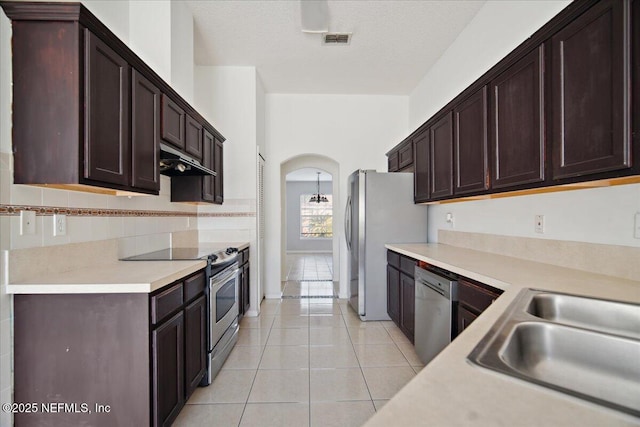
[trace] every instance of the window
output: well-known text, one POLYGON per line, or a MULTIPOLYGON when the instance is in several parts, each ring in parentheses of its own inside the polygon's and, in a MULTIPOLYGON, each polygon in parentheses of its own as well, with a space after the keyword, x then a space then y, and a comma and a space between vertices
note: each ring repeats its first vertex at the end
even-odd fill
POLYGON ((313 194, 304 194, 300 196, 300 237, 310 239, 323 239, 332 238, 332 194, 325 195, 329 201, 324 203, 308 202, 313 194))

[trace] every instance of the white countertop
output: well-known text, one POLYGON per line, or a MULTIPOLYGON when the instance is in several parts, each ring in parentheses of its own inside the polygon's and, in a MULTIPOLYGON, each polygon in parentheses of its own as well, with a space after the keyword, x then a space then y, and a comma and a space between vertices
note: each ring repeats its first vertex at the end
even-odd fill
POLYGON ((640 282, 622 279, 440 244, 389 244, 386 248, 504 290, 504 294, 466 329, 391 400, 366 423, 367 427, 398 425, 407 426, 464 426, 617 426, 640 425, 640 419, 566 394, 520 380, 471 364, 466 357, 524 287, 640 303, 640 282))
MULTIPOLYGON (((118 261, 114 260, 103 264, 51 274, 42 277, 38 276, 23 280, 18 283, 10 283, 6 285, 6 293, 11 294, 78 294, 101 293, 150 293, 206 267, 206 261, 202 260, 168 261, 118 261)), ((242 250, 250 245, 245 242, 240 243, 208 243, 198 246, 203 250, 215 251, 231 246, 242 250)))

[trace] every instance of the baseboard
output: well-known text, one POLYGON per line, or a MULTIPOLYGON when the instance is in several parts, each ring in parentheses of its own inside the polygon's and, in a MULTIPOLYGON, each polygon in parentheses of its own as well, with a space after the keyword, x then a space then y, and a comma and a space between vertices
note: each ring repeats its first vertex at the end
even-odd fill
POLYGON ((265 294, 265 299, 280 299, 282 294, 280 291, 279 293, 273 294, 265 294))

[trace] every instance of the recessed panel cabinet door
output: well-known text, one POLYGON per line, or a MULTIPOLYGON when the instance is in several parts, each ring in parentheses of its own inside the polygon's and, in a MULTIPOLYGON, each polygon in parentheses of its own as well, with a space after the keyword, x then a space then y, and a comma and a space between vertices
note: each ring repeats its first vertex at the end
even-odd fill
POLYGON ((214 178, 214 196, 215 194, 214 202, 218 204, 222 204, 224 200, 223 188, 223 143, 217 139, 215 139, 214 150, 214 171, 218 174, 214 178))
POLYGON ((413 139, 414 151, 414 203, 428 202, 430 196, 429 189, 429 132, 426 130, 413 139))
POLYGON ((400 325, 400 302, 401 298, 400 281, 400 271, 387 264, 387 312, 391 319, 398 325, 400 325))
POLYGON ((153 390, 153 423, 154 427, 169 426, 177 416, 183 406, 185 389, 184 376, 184 312, 180 311, 177 315, 164 323, 152 332, 153 390))
POLYGON ((454 108, 454 149, 455 167, 454 190, 455 194, 462 194, 487 190, 489 186, 488 167, 488 131, 487 88, 486 85, 454 108))
POLYGON ((510 67, 491 83, 491 109, 492 131, 491 137, 492 155, 492 188, 502 188, 544 181, 544 140, 543 105, 543 72, 542 63, 543 47, 541 46, 510 67))
POLYGON ((551 39, 551 68, 552 90, 551 112, 553 157, 553 178, 557 179, 625 168, 631 165, 630 147, 629 86, 629 2, 620 0, 606 0, 600 2, 556 34, 551 39))
MULTIPOLYGON (((203 164, 205 167, 215 171, 214 162, 214 157, 215 139, 213 135, 204 128, 203 135, 203 164)), ((210 175, 202 177, 202 200, 210 202, 214 202, 215 195, 214 190, 214 177, 210 175)))
POLYGON ((187 114, 186 118, 185 139, 186 151, 190 154, 196 159, 201 160, 203 154, 202 149, 203 143, 202 138, 202 134, 203 126, 196 120, 187 114))
POLYGON ((415 311, 415 282, 414 278, 400 272, 401 304, 401 319, 400 327, 408 338, 413 342, 414 341, 415 311))
POLYGON ((132 187, 158 191, 160 186, 159 169, 160 109, 160 90, 134 69, 132 73, 132 172, 132 187))
POLYGON ((85 30, 85 110, 84 175, 86 179, 125 186, 129 186, 131 163, 130 124, 129 107, 130 67, 126 61, 88 30, 85 30))
POLYGON ((453 195, 453 142, 452 113, 448 113, 430 127, 429 134, 430 134, 429 169, 430 195, 430 199, 437 199, 447 197, 453 195))
POLYGON ((185 333, 185 370, 186 398, 188 398, 198 386, 205 372, 206 368, 207 325, 206 300, 204 294, 186 307, 184 311, 185 333))

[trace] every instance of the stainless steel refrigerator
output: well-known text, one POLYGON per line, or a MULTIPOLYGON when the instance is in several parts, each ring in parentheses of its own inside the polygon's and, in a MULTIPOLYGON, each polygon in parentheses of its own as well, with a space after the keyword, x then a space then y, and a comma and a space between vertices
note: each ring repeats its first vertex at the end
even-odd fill
POLYGON ((349 190, 345 214, 345 236, 349 253, 348 276, 350 283, 349 303, 362 320, 390 320, 387 311, 386 260, 386 243, 422 243, 427 241, 427 207, 413 204, 413 173, 381 173, 371 170, 357 170, 349 176, 349 190))

